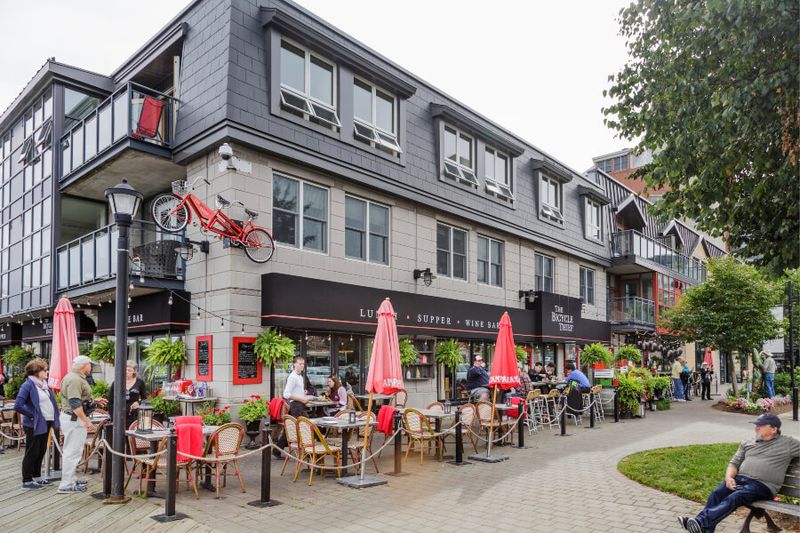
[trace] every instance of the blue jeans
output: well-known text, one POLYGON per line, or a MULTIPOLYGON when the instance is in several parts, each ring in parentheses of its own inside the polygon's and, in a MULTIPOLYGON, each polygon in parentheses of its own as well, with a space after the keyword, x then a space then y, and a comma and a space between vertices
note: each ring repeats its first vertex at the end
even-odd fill
POLYGON ((705 508, 695 517, 704 527, 708 533, 713 533, 717 524, 741 506, 749 504, 759 500, 773 499, 772 493, 763 483, 744 476, 736 476, 737 490, 733 491, 729 490, 724 481, 717 486, 709 496, 705 508))
POLYGON ((677 400, 681 400, 685 399, 684 396, 683 384, 680 378, 674 378, 672 379, 674 386, 674 398, 677 400))
POLYGON ((771 398, 775 396, 774 385, 775 373, 764 373, 765 392, 767 397, 771 398))

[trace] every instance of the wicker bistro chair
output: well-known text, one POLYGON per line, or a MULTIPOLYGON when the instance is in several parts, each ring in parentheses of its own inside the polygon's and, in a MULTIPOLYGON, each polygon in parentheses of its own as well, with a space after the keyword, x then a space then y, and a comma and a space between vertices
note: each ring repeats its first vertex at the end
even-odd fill
POLYGON ((346 407, 349 411, 349 409, 355 409, 360 412, 364 410, 357 398, 351 393, 347 393, 347 402, 346 407))
MULTIPOLYGON (((494 416, 494 421, 492 424, 495 442, 499 442, 504 434, 508 432, 512 422, 507 419, 503 419, 495 409, 493 413, 492 403, 484 401, 480 401, 476 404, 479 426, 481 431, 485 431, 487 440, 488 440, 491 417, 494 416)), ((509 434, 510 442, 513 442, 513 432, 509 434)))
POLYGON ((543 424, 546 423, 551 430, 553 427, 560 428, 560 419, 557 415, 559 408, 559 404, 560 392, 556 389, 551 389, 547 395, 542 396, 542 410, 540 411, 542 415, 543 424))
POLYGON ((436 435, 432 429, 428 420, 422 413, 415 409, 408 408, 403 411, 403 419, 408 439, 408 443, 405 458, 407 459, 410 452, 419 442, 420 446, 420 463, 422 466, 424 459, 424 455, 425 443, 434 443, 444 451, 444 435, 436 435))
POLYGON ((285 457, 281 471, 281 476, 283 475, 287 464, 291 457, 299 458, 300 456, 298 440, 297 419, 292 416, 287 414, 283 419, 284 429, 288 445, 288 453, 285 457))
MULTIPOLYGON (((348 443, 348 452, 354 464, 360 462, 360 454, 364 444, 364 431, 367 435, 366 442, 366 451, 368 455, 372 455, 372 443, 374 434, 374 430, 372 423, 377 416, 373 413, 363 413, 358 417, 358 421, 364 423, 368 418, 370 423, 358 429, 348 443)), ((375 468, 376 473, 379 473, 376 457, 372 457, 372 461, 375 468)))
POLYGON ((542 428, 543 423, 542 410, 542 395, 540 390, 535 389, 528 392, 525 400, 528 406, 528 415, 524 422, 528 428, 530 434, 534 433, 542 428))
MULTIPOLYGON (((131 455, 150 454, 150 442, 146 440, 130 436, 128 438, 128 445, 131 455)), ((144 463, 138 459, 134 458, 131 462, 130 468, 128 470, 128 476, 125 485, 126 489, 134 472, 139 468, 139 476, 141 477, 144 463)), ((134 432, 138 427, 138 421, 134 420, 130 425, 128 429, 134 432)), ((157 421, 153 420, 153 428, 163 429, 163 425, 157 421)))
POLYGON ((406 405, 408 396, 406 390, 402 390, 395 393, 393 399, 395 408, 404 408, 406 405))
MULTIPOLYGON (((89 468, 89 462, 88 460, 89 456, 96 446, 100 445, 100 450, 102 451, 103 445, 101 440, 104 427, 105 427, 109 420, 102 420, 96 427, 94 432, 88 435, 84 443, 84 447, 82 460, 85 461, 84 469, 84 473, 87 473, 89 468)), ((103 457, 103 453, 98 453, 98 467, 102 469, 103 457)))
MULTIPOLYGON (((134 464, 128 476, 125 486, 125 491, 135 470, 138 465, 138 494, 148 496, 147 491, 143 491, 143 486, 150 482, 158 482, 158 471, 161 466, 166 467, 167 461, 166 455, 163 454, 155 457, 145 457, 134 460, 134 464)), ((192 473, 195 462, 194 460, 178 460, 176 466, 177 473, 176 482, 176 486, 181 483, 180 475, 182 471, 186 473, 186 479, 183 481, 194 490, 195 495, 199 500, 199 494, 196 482, 196 477, 192 473)), ((159 443, 156 453, 160 453, 166 450, 168 438, 164 438, 159 443)), ((166 476, 161 480, 166 481, 166 476)), ((148 455, 149 453, 149 442, 148 444, 148 455)))
POLYGON ((213 459, 213 461, 196 461, 197 472, 196 478, 200 476, 200 470, 203 465, 211 468, 215 476, 216 490, 216 498, 219 499, 220 485, 220 476, 222 475, 223 487, 227 485, 228 465, 233 467, 233 474, 238 478, 242 493, 246 492, 245 487, 238 464, 239 453, 242 440, 244 436, 244 428, 238 423, 227 423, 218 427, 208 438, 203 455, 206 459, 213 459))
MULTIPOLYGON (((461 405, 461 424, 460 429, 462 433, 462 438, 465 434, 471 442, 476 453, 477 453, 477 440, 473 431, 473 427, 475 419, 476 409, 475 405, 469 403, 461 405)), ((445 430, 446 435, 445 438, 449 436, 454 436, 456 431, 460 428, 451 427, 445 430)))
MULTIPOLYGON (((3 414, 0 410, 0 430, 4 434, 14 438, 21 438, 25 436, 22 419, 22 414, 15 411, 11 411, 10 414, 3 414)), ((18 451, 21 451, 24 441, 22 440, 10 440, 10 445, 16 445, 18 451)), ((5 441, 6 437, 5 436, 1 442, 5 441)))
MULTIPOLYGON (((325 464, 325 458, 329 456, 333 457, 337 467, 337 477, 341 476, 341 447, 330 445, 317 427, 306 417, 298 417, 297 424, 298 441, 300 453, 300 459, 311 464, 308 484, 310 487, 313 481, 314 470, 325 464)), ((296 482, 302 464, 298 462, 294 478, 296 482)))
POLYGON ((427 407, 428 410, 433 410, 444 411, 444 405, 440 402, 436 401, 429 404, 427 407))

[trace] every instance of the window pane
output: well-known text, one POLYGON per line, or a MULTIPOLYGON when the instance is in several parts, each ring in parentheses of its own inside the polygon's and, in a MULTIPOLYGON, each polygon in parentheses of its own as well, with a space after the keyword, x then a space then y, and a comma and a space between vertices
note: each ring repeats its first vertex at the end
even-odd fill
POLYGON ((488 262, 479 259, 477 263, 478 269, 478 283, 487 283, 488 275, 488 262))
POLYGON ((370 261, 384 264, 388 263, 387 256, 388 256, 387 249, 388 239, 382 236, 371 234, 369 241, 370 242, 369 255, 370 261))
POLYGON ((369 209, 370 225, 370 233, 374 233, 383 236, 388 236, 388 208, 371 204, 369 209))
POLYGON ((324 252, 326 250, 325 233, 325 223, 318 221, 304 218, 303 225, 303 247, 324 252))
POLYGON ((297 245, 296 239, 297 231, 297 225, 298 217, 292 214, 278 211, 273 211, 273 233, 276 241, 293 245, 297 245))
POLYGON ((302 93, 305 93, 305 53, 302 51, 285 42, 282 42, 281 49, 281 83, 297 90, 302 93))
POLYGON ((273 207, 297 213, 298 182, 290 179, 275 175, 273 181, 273 207))
POLYGON ((459 230, 453 229, 453 252, 459 254, 466 255, 466 232, 459 230))
POLYGON ((472 168, 471 138, 467 137, 460 133, 458 141, 458 148, 459 162, 460 164, 469 168, 472 168))
POLYGON ((456 133, 448 128, 445 128, 444 141, 444 152, 445 158, 453 161, 457 161, 456 133))
POLYGON ((437 274, 448 276, 450 275, 449 266, 449 260, 450 254, 445 250, 437 250, 437 274))
POLYGON ((507 159, 503 156, 498 155, 495 159, 495 180, 510 186, 510 182, 507 169, 507 159))
POLYGON ((493 179, 495 179, 495 158, 494 153, 490 150, 486 148, 485 155, 485 169, 486 177, 493 179))
POLYGON ((488 261, 489 257, 489 243, 488 239, 479 236, 478 241, 478 261, 488 261))
POLYGON ((333 106, 333 67, 330 65, 312 56, 310 70, 310 96, 320 101, 333 106))
POLYGON ((362 259, 366 259, 364 253, 364 232, 359 231, 347 228, 345 231, 345 252, 347 257, 362 259))
POLYGON ((303 197, 303 211, 305 216, 327 221, 327 190, 319 187, 304 183, 303 197))
POLYGON ((447 226, 439 224, 437 227, 437 249, 449 251, 450 249, 450 233, 451 229, 447 226))
POLYGON ((380 91, 377 91, 376 106, 376 120, 375 124, 377 127, 389 132, 394 132, 394 98, 380 91))
POLYGON ((346 227, 357 229, 362 231, 366 229, 366 202, 352 197, 346 197, 346 218, 345 223, 346 227))
POLYGON ((453 277, 460 279, 466 279, 466 255, 453 254, 453 277))
POLYGON ((354 116, 372 124, 372 97, 371 88, 363 84, 359 81, 355 79, 354 86, 354 116))

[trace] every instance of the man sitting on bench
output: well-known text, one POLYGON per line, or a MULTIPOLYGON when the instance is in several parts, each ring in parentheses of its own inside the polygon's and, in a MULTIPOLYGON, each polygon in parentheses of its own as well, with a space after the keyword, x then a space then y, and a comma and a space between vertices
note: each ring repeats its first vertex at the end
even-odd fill
POLYGON ((742 442, 728 465, 724 481, 718 485, 710 495, 704 508, 695 518, 679 516, 678 520, 682 527, 692 533, 713 533, 717 524, 739 507, 761 500, 771 500, 780 488, 790 462, 800 454, 800 441, 793 437, 780 434, 781 420, 775 414, 766 413, 761 415, 754 421, 756 437, 742 442))

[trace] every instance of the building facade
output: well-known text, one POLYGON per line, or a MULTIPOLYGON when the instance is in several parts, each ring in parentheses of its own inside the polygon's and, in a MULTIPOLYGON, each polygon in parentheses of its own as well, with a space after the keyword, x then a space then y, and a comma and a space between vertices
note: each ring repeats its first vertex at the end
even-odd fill
POLYGON ((263 327, 275 327, 295 340, 313 386, 322 389, 329 374, 337 374, 358 391, 366 375, 378 305, 389 296, 397 310, 399 334, 414 341, 421 357, 404 372, 414 406, 457 395, 472 358, 480 353, 491 364, 496 325, 504 311, 511 313, 516 340, 535 360, 554 361, 559 370, 589 342, 612 342, 612 335, 627 335, 626 298, 650 299, 653 318, 659 298, 670 298, 674 280, 689 284, 701 279, 702 260, 687 257, 704 248, 685 225, 662 227, 649 218, 646 202, 602 172, 578 173, 293 3, 275 0, 199 0, 192 3, 108 77, 48 60, 0 119, 2 145, 1 346, 24 343, 47 355, 47 335, 26 335, 26 328, 47 323, 56 299, 67 294, 77 309, 85 337, 113 335, 116 233, 103 192, 125 178, 146 197, 132 232, 129 358, 143 363, 144 350, 153 340, 167 336, 184 338, 189 350, 186 378, 209 381, 213 394, 228 402, 255 393, 280 394, 288 368, 265 368, 253 360, 252 343, 263 327), (183 180, 202 201, 241 222, 258 213, 254 223, 268 228, 277 243, 273 259, 262 265, 249 260, 242 249, 192 223, 180 233, 165 232, 153 222, 152 200, 183 180), (436 367, 435 344, 444 338, 458 341, 464 363, 453 370, 436 367), (684 254, 667 247, 663 239, 680 239, 684 254), (649 289, 643 272, 652 273, 649 289))

